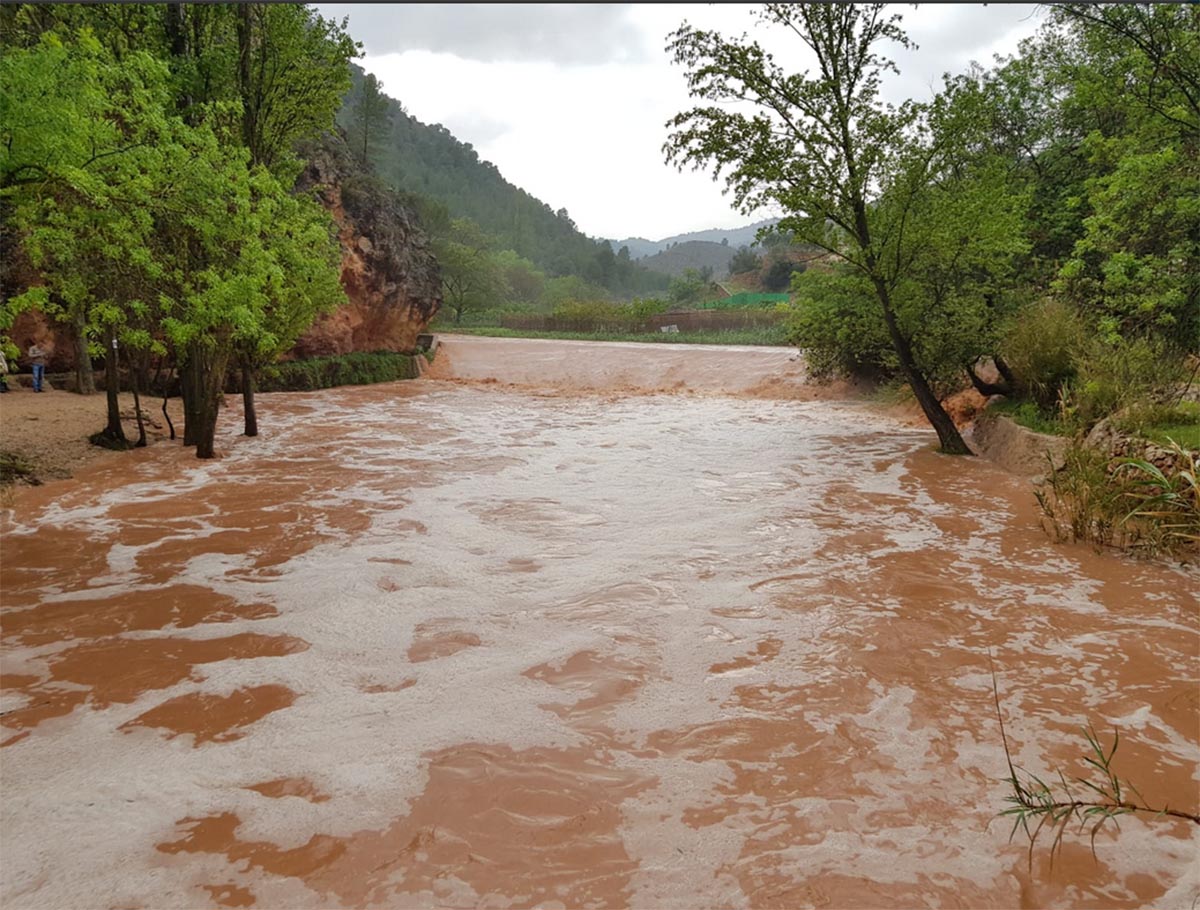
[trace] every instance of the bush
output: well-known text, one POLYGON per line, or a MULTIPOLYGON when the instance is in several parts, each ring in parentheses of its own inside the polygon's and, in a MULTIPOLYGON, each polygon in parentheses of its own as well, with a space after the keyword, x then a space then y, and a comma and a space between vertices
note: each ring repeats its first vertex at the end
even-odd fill
POLYGON ((1014 373, 1018 394, 1036 403, 1043 411, 1050 412, 1058 406, 1062 388, 1076 376, 1078 358, 1085 345, 1087 334, 1084 324, 1072 307, 1060 301, 1051 299, 1035 304, 1020 311, 1010 324, 1001 341, 1001 352, 1014 373))
POLYGON ((761 279, 763 285, 769 292, 779 292, 787 290, 792 280, 793 274, 804 273, 807 267, 804 262, 793 262, 787 259, 777 259, 770 263, 761 279))
POLYGON ((41 481, 37 478, 33 465, 23 456, 15 452, 0 451, 0 487, 10 485, 19 480, 35 485, 40 485, 41 481))
POLYGON ((389 352, 360 352, 343 355, 292 361, 275 364, 261 370, 257 382, 257 390, 264 392, 287 391, 308 391, 347 385, 358 385, 417 378, 418 373, 414 355, 389 352))
POLYGON ((788 320, 789 340, 804 352, 810 372, 818 379, 840 375, 855 375, 886 379, 896 373, 897 365, 886 327, 872 291, 864 280, 844 269, 814 270, 795 275, 792 285, 794 299, 788 320))
POLYGON ((1111 463, 1106 454, 1079 444, 1067 449, 1063 467, 1050 473, 1045 485, 1036 493, 1038 501, 1054 535, 1061 540, 1089 541, 1097 545, 1121 547, 1146 556, 1165 554, 1187 560, 1200 554, 1200 489, 1197 485, 1197 465, 1194 456, 1176 445, 1172 447, 1177 469, 1167 472, 1142 459, 1123 458, 1111 463))
POLYGON ((1132 406, 1113 421, 1117 429, 1164 445, 1174 442, 1189 450, 1200 450, 1200 402, 1179 402, 1164 404, 1140 404, 1132 406))
POLYGON ((1078 355, 1074 377, 1066 383, 1063 392, 1064 411, 1086 427, 1129 406, 1162 404, 1185 379, 1184 358, 1160 339, 1138 338, 1131 340, 1118 339, 1114 344, 1094 336, 1084 345, 1078 355))

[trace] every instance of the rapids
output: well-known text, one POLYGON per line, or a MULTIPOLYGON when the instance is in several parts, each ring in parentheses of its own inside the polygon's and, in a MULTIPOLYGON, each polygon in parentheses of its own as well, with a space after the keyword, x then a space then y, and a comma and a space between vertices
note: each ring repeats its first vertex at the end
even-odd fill
POLYGON ((1190 822, 1125 816, 1095 841, 1070 830, 1051 868, 1045 835, 1031 857, 1003 818, 1006 766, 995 710, 990 654, 1014 761, 1040 774, 1084 775, 1082 724, 1122 734, 1114 766, 1151 804, 1198 810, 1200 573, 1052 543, 1040 530, 1028 482, 981 460, 937 455, 931 431, 903 425, 835 390, 812 388, 786 350, 447 339, 427 380, 260 398, 261 438, 240 438, 236 406, 220 418, 217 461, 199 463, 180 447, 154 446, 18 495, 1 528, 0 906, 15 908, 374 907, 1192 907, 1200 892, 1200 828, 1190 822))

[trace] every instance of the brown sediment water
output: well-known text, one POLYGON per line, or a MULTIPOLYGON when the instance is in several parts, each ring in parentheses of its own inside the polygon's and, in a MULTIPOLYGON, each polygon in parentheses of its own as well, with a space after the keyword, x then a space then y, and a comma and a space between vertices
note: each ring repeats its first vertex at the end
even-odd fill
POLYGON ((1153 805, 1200 809, 1200 572, 1054 544, 1041 532, 1028 483, 985 462, 937 455, 931 432, 894 422, 834 389, 811 387, 790 351, 449 338, 431 380, 260 398, 262 437, 239 438, 236 410, 222 416, 219 460, 199 464, 180 448, 156 446, 18 495, 0 537, 0 905, 7 907, 994 907, 1191 907, 1200 893, 1200 827, 1187 821, 1124 816, 1094 844, 1071 830, 1051 868, 1046 840, 1031 857, 1003 819, 1006 767, 993 700, 993 662, 1014 761, 1039 774, 1084 775, 1082 725, 1122 734, 1114 768, 1153 805))

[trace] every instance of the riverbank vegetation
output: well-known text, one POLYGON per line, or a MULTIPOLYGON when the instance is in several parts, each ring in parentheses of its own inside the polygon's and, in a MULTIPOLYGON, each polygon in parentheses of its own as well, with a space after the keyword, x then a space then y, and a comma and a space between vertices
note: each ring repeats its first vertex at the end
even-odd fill
POLYGON ((455 333, 492 337, 508 337, 623 342, 736 345, 788 345, 784 327, 755 329, 722 329, 672 332, 630 331, 610 331, 606 330, 584 331, 515 329, 498 326, 464 326, 449 330, 455 333))
MULTIPOLYGON (((1084 440, 1101 424, 1179 448, 1180 457, 1154 469, 1186 473, 1187 457, 1197 443, 1196 378, 1200 352, 1200 11, 1190 6, 1070 3, 1051 6, 1044 27, 1012 56, 950 76, 930 103, 885 104, 881 86, 896 69, 883 48, 912 47, 898 16, 881 5, 766 5, 763 23, 792 33, 813 70, 793 74, 749 38, 733 39, 684 25, 669 45, 700 105, 673 118, 665 155, 677 165, 713 169, 746 212, 770 203, 787 213, 778 226, 827 252, 829 258, 793 275, 790 334, 818 374, 854 373, 907 382, 947 453, 969 451, 940 402, 970 385, 986 396, 1005 395, 1019 421, 1084 440)), ((1104 450, 1099 475, 1084 471, 1050 489, 1050 496, 1112 498, 1128 510, 1138 451, 1121 460, 1104 450)), ((1196 512, 1195 486, 1182 482, 1173 501, 1196 512)))
MULTIPOLYGON (((185 444, 195 445, 199 457, 211 457, 218 407, 228 369, 237 368, 252 389, 254 375, 290 347, 316 316, 346 300, 339 281, 340 254, 332 218, 313 198, 291 191, 304 163, 292 152, 297 142, 330 129, 350 82, 348 63, 358 50, 343 28, 300 5, 11 5, 1 13, 0 114, 5 140, 0 146, 0 196, 8 212, 5 243, 5 284, 15 290, 0 306, 0 336, 23 308, 35 307, 70 328, 75 339, 78 389, 92 391, 91 357, 102 356, 107 374, 108 423, 100 435, 108 446, 126 446, 117 396, 121 366, 135 379, 134 394, 150 371, 177 371, 185 409, 185 444)), ((247 397, 246 433, 256 434, 252 396, 247 397)))
POLYGON ((348 385, 361 385, 415 378, 419 375, 415 358, 422 355, 382 351, 378 352, 363 352, 283 362, 264 367, 260 372, 256 383, 258 390, 265 392, 296 391, 309 391, 348 385))
POLYGON ((1179 393, 1200 338, 1200 13, 1185 6, 1062 4, 1052 7, 1045 27, 1012 57, 950 77, 931 103, 884 104, 880 88, 894 67, 882 51, 887 44, 911 47, 899 17, 876 5, 767 5, 764 22, 793 32, 816 69, 807 75, 786 72, 749 39, 734 40, 685 26, 671 39, 676 61, 686 69, 692 94, 706 104, 674 117, 666 152, 674 163, 716 169, 745 210, 771 202, 788 213, 779 226, 828 252, 832 262, 793 276, 792 337, 819 371, 899 376, 909 384, 947 451, 965 451, 939 401, 970 382, 989 395, 1000 392, 1036 408, 1041 418, 1080 431, 1136 405, 1162 405, 1179 393), (750 102, 754 112, 708 104, 737 99, 750 102), (987 381, 977 373, 983 360, 995 365, 997 374, 987 381), (783 141, 796 150, 789 156, 775 153, 783 141))

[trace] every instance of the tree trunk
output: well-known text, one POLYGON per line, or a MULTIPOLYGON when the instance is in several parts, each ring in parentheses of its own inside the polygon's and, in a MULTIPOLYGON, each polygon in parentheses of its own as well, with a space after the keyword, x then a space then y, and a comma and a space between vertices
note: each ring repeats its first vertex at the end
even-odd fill
POLYGON ((191 359, 187 358, 180 363, 179 370, 181 394, 184 414, 183 441, 183 446, 193 446, 197 444, 200 422, 200 417, 195 404, 199 399, 197 368, 191 359))
POLYGON ((173 422, 168 411, 168 394, 164 391, 162 402, 162 413, 169 428, 169 437, 172 441, 176 439, 176 434, 173 422))
POLYGON ((134 406, 138 432, 138 439, 134 447, 146 447, 147 439, 144 420, 140 402, 140 391, 142 383, 142 368, 140 362, 133 364, 131 371, 132 388, 134 399, 134 406))
POLYGON ((120 417, 119 392, 119 369, 116 333, 114 328, 109 327, 106 334, 105 376, 107 407, 107 426, 101 435, 112 443, 123 444, 127 443, 120 417))
POLYGON ((970 380, 975 389, 982 395, 986 397, 994 395, 1012 395, 1011 385, 1007 383, 1001 384, 986 382, 976 374, 973 365, 967 364, 965 369, 970 380))
POLYGON ((252 163, 257 163, 259 159, 258 149, 255 140, 255 112, 253 107, 251 86, 252 4, 248 2, 238 4, 237 34, 238 48, 238 78, 239 90, 243 104, 242 121, 243 142, 250 151, 252 163))
POLYGON ((187 377, 183 384, 190 390, 186 402, 185 431, 185 445, 191 437, 197 449, 197 457, 204 459, 215 457, 214 438, 229 352, 225 345, 195 344, 187 351, 183 372, 187 377))
POLYGON ((181 3, 168 3, 166 6, 165 29, 170 47, 170 52, 173 57, 182 58, 187 55, 187 35, 185 27, 183 7, 181 3))
POLYGON ((79 394, 90 395, 95 394, 96 390, 94 373, 86 335, 86 322, 82 316, 76 317, 72 325, 72 339, 75 355, 76 390, 79 394))
POLYGON ((909 342, 900 329, 891 305, 888 289, 881 279, 875 279, 873 283, 882 308, 892 345, 896 353, 903 373, 927 419, 937 434, 942 452, 955 455, 969 455, 973 454, 962 438, 952 420, 942 407, 917 364, 909 342))
POLYGON ((253 437, 258 436, 258 429, 254 397, 255 389, 254 385, 255 379, 254 371, 248 362, 243 361, 241 368, 241 377, 244 408, 244 436, 253 437))
POLYGON ((993 361, 998 371, 1008 385, 1012 388, 1016 389, 1016 382, 1014 376, 1010 367, 1002 357, 998 355, 993 355, 993 361))

